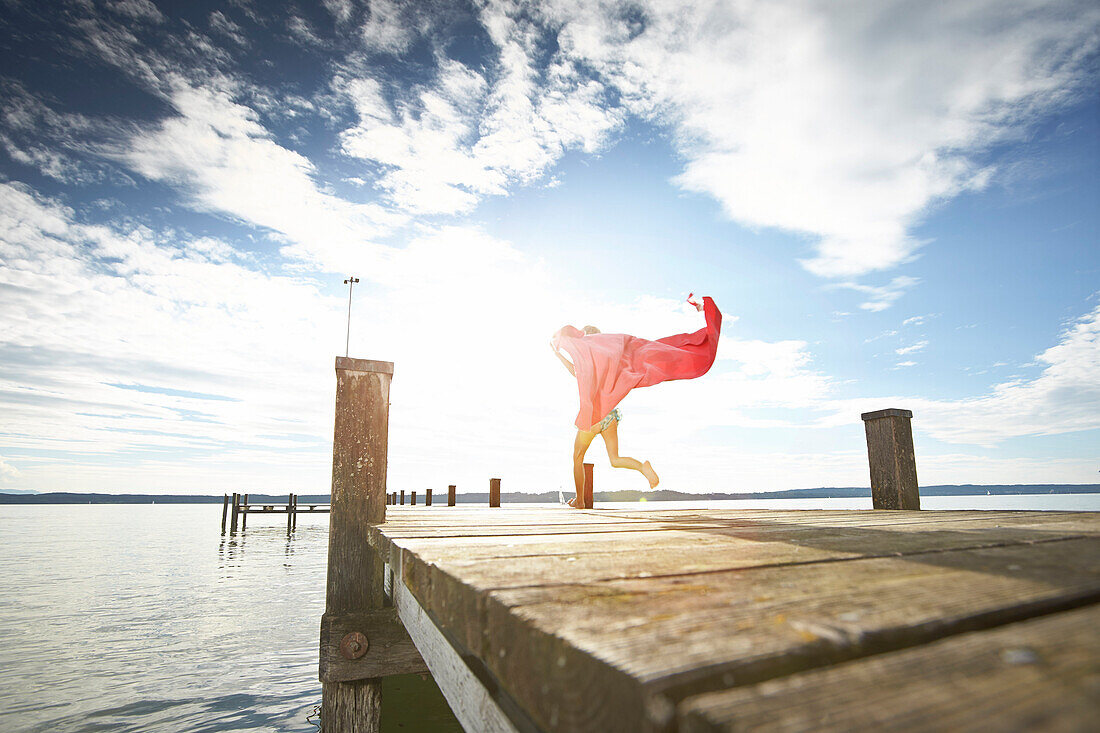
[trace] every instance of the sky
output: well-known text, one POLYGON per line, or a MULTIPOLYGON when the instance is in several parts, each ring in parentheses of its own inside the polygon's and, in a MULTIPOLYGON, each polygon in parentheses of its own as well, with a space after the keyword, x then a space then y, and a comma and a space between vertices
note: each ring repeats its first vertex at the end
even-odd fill
MULTIPOLYGON (((567 323, 653 339, 702 327, 702 316, 684 302, 689 292, 712 296, 725 317, 716 362, 707 376, 635 391, 621 403, 620 453, 652 462, 665 489, 700 492, 870 485, 861 412, 887 408, 910 409, 921 484, 1099 483, 1100 448, 1100 6, 1089 1, 963 0, 948 3, 764 1, 607 2, 592 0, 154 2, 150 0, 0 1, 0 490, 178 493, 326 493, 330 483, 336 357, 345 351, 349 275, 361 279, 352 294, 349 355, 393 362, 388 471, 389 489, 482 491, 498 476, 505 491, 569 490, 578 387, 549 349, 551 334, 567 323)), ((647 488, 640 473, 610 469, 599 440, 590 448, 597 490, 647 488)))

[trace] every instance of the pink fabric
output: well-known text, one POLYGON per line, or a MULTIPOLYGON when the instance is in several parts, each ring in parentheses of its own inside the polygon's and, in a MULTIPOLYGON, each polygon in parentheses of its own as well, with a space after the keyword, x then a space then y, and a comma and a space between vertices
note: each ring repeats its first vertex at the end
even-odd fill
POLYGON ((634 388, 651 386, 665 381, 697 378, 709 371, 715 358, 721 325, 721 313, 709 296, 703 299, 706 326, 696 332, 675 335, 652 341, 623 334, 587 334, 572 326, 565 326, 553 336, 554 347, 565 350, 571 357, 578 384, 580 407, 575 423, 582 430, 590 429, 612 410, 634 388))

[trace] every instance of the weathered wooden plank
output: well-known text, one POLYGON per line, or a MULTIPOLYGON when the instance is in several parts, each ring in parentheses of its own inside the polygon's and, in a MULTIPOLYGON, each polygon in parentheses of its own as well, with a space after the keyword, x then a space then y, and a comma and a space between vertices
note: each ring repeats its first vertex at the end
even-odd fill
POLYGON ((735 523, 755 525, 773 523, 796 523, 812 526, 819 524, 861 526, 893 526, 907 523, 946 522, 981 520, 1004 520, 1014 525, 1074 520, 1096 522, 1082 518, 1095 513, 1073 512, 928 511, 918 514, 904 511, 878 511, 793 510, 789 511, 763 510, 720 510, 697 512, 687 510, 649 511, 598 510, 582 511, 547 508, 534 510, 511 509, 494 517, 487 516, 484 508, 472 509, 457 506, 448 512, 437 511, 412 514, 407 510, 396 509, 387 515, 387 533, 399 530, 436 530, 445 528, 475 534, 491 526, 521 527, 528 531, 542 524, 587 526, 602 523, 629 523, 646 524, 655 522, 672 523, 685 526, 735 523))
POLYGON ((677 708, 681 733, 710 733, 739 730, 818 731, 888 730, 921 731, 1004 731, 1017 730, 1082 731, 1094 728, 1100 715, 1100 606, 1095 605, 1001 627, 959 635, 911 649, 884 654, 730 690, 688 698, 677 708))
MULTIPOLYGON (((394 584, 394 605, 401 620, 422 656, 451 709, 465 730, 489 733, 513 733, 516 729, 493 694, 494 685, 487 686, 474 672, 468 663, 450 643, 399 578, 394 584)), ((401 574, 400 565, 396 565, 396 573, 401 574)))
POLYGON ((322 682, 341 682, 400 674, 426 673, 428 669, 405 629, 397 619, 397 611, 391 607, 338 616, 325 615, 321 623, 319 677, 322 682), (362 634, 367 641, 367 649, 361 657, 349 660, 341 652, 341 643, 346 635, 355 632, 362 634))
POLYGON ((481 591, 532 585, 573 584, 634 577, 638 578, 711 572, 756 566, 833 561, 852 558, 902 556, 948 550, 1052 541, 1100 533, 1100 522, 1093 521, 1090 533, 1077 526, 1073 530, 999 526, 978 520, 945 526, 929 522, 882 528, 806 527, 791 524, 687 531, 673 529, 633 532, 489 537, 398 540, 401 547, 415 555, 414 563, 430 564, 481 591))
POLYGON ((980 549, 941 551, 901 558, 877 558, 754 568, 681 578, 667 577, 489 591, 466 585, 466 579, 418 562, 414 552, 403 553, 405 583, 450 634, 480 657, 543 728, 554 730, 661 730, 672 724, 674 703, 688 693, 768 678, 861 655, 922 643, 950 634, 1014 620, 1100 597, 1100 547, 1094 538, 980 549), (601 689, 599 696, 578 695, 577 690, 601 689))

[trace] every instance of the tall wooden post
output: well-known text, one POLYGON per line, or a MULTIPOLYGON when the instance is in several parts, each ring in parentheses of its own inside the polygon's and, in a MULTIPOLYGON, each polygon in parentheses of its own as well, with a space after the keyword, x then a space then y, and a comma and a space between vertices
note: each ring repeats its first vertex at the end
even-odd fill
POLYGON ((411 499, 410 504, 413 506, 417 505, 416 504, 416 491, 411 491, 411 499))
POLYGON ((403 505, 405 504, 405 491, 401 489, 400 494, 400 504, 403 505))
POLYGON ((899 409, 885 409, 860 415, 865 424, 871 482, 873 509, 919 509, 919 491, 916 472, 915 453, 911 427, 912 411, 899 409))
POLYGON ((238 529, 238 521, 240 497, 238 493, 234 492, 232 496, 232 504, 231 515, 230 530, 231 534, 236 533, 238 529))
POLYGON ((501 479, 497 478, 490 478, 489 503, 489 507, 500 507, 500 489, 501 479))
POLYGON ((288 535, 292 532, 293 526, 293 520, 294 514, 293 501, 294 495, 292 493, 288 494, 287 509, 287 531, 288 535))
POLYGON ((227 494, 223 494, 223 508, 221 522, 221 533, 224 534, 226 530, 226 524, 227 514, 229 503, 229 497, 227 494))
POLYGON ((298 495, 293 493, 293 508, 291 526, 292 530, 296 530, 297 517, 297 513, 298 495))
POLYGON ((432 488, 426 489, 426 493, 425 506, 432 506, 432 488))
MULTIPOLYGON (((368 545, 365 526, 384 522, 387 462, 389 395, 393 363, 336 357, 336 394, 326 607, 322 628, 333 619, 384 607, 383 561, 368 545)), ((381 678, 372 678, 347 682, 322 682, 322 726, 326 733, 376 732, 380 730, 381 700, 381 678)))
POLYGON ((249 496, 248 494, 243 494, 242 499, 243 509, 241 512, 240 527, 243 532, 246 528, 248 512, 249 496))
POLYGON ((448 485, 448 506, 456 506, 456 485, 448 485))
POLYGON ((594 464, 590 463, 583 463, 584 477, 584 485, 583 489, 585 506, 586 509, 594 509, 593 491, 594 481, 593 476, 594 464))

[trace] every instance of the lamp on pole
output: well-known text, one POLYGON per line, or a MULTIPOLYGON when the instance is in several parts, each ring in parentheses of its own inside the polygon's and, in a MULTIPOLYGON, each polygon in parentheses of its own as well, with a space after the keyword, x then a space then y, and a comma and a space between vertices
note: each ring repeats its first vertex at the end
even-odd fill
POLYGON ((352 299, 352 292, 354 285, 359 282, 358 278, 349 276, 349 278, 344 280, 344 284, 349 285, 349 300, 348 307, 347 330, 345 356, 348 356, 348 352, 350 341, 350 323, 352 299))

